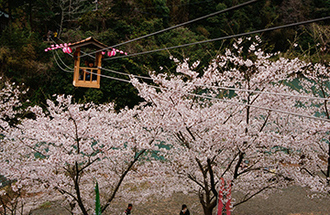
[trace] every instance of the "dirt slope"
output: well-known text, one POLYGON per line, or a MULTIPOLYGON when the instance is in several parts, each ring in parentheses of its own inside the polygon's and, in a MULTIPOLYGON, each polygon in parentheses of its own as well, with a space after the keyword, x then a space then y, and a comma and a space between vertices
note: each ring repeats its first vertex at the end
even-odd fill
MULTIPOLYGON (((300 187, 291 187, 284 190, 280 193, 272 194, 269 198, 265 199, 257 197, 241 205, 236 207, 232 214, 235 215, 294 215, 300 214, 307 215, 330 215, 330 196, 322 199, 317 198, 312 199, 308 197, 311 193, 300 187)), ((134 215, 178 215, 182 204, 187 204, 189 209, 193 215, 202 215, 202 209, 197 198, 194 196, 188 196, 181 194, 176 194, 170 198, 167 198, 160 201, 154 201, 152 200, 144 204, 134 205, 132 211, 134 215)), ((30 215, 67 215, 71 214, 54 204, 34 211, 30 215)), ((125 210, 128 202, 123 202, 119 203, 117 202, 112 205, 112 210, 105 214, 111 214, 116 215, 125 210)))

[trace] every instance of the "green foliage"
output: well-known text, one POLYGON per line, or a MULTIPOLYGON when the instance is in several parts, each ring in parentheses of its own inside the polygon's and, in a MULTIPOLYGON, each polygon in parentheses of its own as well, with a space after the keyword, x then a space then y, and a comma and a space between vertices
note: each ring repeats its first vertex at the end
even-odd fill
POLYGON ((38 207, 42 209, 51 208, 52 207, 52 203, 48 201, 45 202, 38 207))
POLYGON ((308 28, 303 28, 300 32, 296 32, 294 39, 289 41, 290 45, 288 50, 284 54, 283 52, 284 57, 289 58, 295 58, 297 57, 301 59, 309 62, 325 64, 326 65, 330 60, 329 44, 330 42, 330 26, 323 26, 314 24, 308 28))

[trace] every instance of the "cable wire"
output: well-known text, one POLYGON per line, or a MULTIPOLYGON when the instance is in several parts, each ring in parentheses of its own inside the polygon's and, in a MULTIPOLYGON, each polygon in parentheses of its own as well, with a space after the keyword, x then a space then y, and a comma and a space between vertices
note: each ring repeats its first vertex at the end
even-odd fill
POLYGON ((114 77, 105 75, 95 73, 91 73, 91 74, 98 75, 102 77, 115 80, 127 83, 132 83, 130 82, 132 81, 128 80, 123 79, 114 77))
POLYGON ((64 64, 65 67, 70 70, 73 71, 73 68, 72 68, 65 64, 65 63, 61 58, 56 50, 54 50, 54 51, 61 62, 63 64, 64 64))
MULTIPOLYGON (((195 96, 197 97, 210 99, 217 100, 229 103, 235 104, 252 107, 260 109, 272 111, 286 114, 291 115, 308 118, 316 120, 327 121, 325 122, 330 122, 330 120, 322 118, 311 116, 295 113, 281 110, 277 109, 263 107, 249 104, 244 104, 237 102, 227 100, 218 98, 190 93, 185 93, 188 95, 195 96)), ((131 83, 131 81, 114 77, 104 75, 95 73, 90 73, 93 75, 98 75, 102 77, 110 79, 127 83, 131 83)), ((73 71, 69 71, 62 68, 58 62, 54 53, 54 58, 58 67, 62 69, 62 70, 66 72, 73 73, 73 71)), ((165 89, 160 87, 146 84, 148 86, 154 88, 161 89, 165 89)), ((180 92, 180 91, 171 89, 171 91, 180 92)))
MULTIPOLYGON (((330 98, 313 97, 309 96, 299 95, 295 95, 282 93, 278 93, 265 91, 252 90, 237 88, 225 87, 217 86, 205 85, 189 83, 189 85, 193 86, 210 88, 214 88, 224 90, 228 90, 246 92, 251 93, 262 94, 266 94, 280 96, 296 98, 308 99, 312 99, 317 100, 326 101, 330 100, 330 98)), ((154 80, 151 77, 143 76, 136 75, 122 72, 119 72, 114 70, 108 69, 101 67, 101 69, 107 71, 117 74, 129 76, 134 76, 132 77, 150 80, 154 80)))
POLYGON ((292 112, 280 110, 278 109, 270 108, 254 105, 248 104, 244 104, 237 102, 223 99, 211 97, 209 96, 197 95, 199 94, 186 93, 189 95, 190 95, 203 98, 212 99, 218 100, 230 103, 235 104, 252 107, 255 108, 271 111, 277 112, 280 113, 302 117, 308 118, 310 119, 319 120, 323 121, 330 122, 330 119, 316 117, 292 112))
POLYGON ((73 73, 73 70, 69 70, 71 71, 65 69, 61 66, 60 65, 57 59, 56 58, 55 54, 53 54, 54 58, 55 61, 58 67, 65 72, 72 73, 73 73))
POLYGON ((146 79, 149 80, 153 80, 151 77, 143 76, 136 75, 123 72, 121 72, 105 68, 101 67, 101 70, 103 70, 111 72, 117 74, 129 76, 134 76, 136 78, 146 79))
MULTIPOLYGON (((200 95, 192 93, 185 93, 185 94, 197 97, 215 100, 221 101, 234 104, 252 107, 255 108, 266 110, 275 112, 282 113, 289 115, 300 116, 298 117, 303 117, 315 120, 319 120, 323 121, 330 122, 330 119, 316 117, 292 112, 280 110, 278 109, 264 107, 250 104, 245 104, 238 102, 228 100, 219 98, 215 98, 210 96, 200 95)), ((131 83, 131 81, 117 78, 111 77, 112 76, 101 75, 102 77, 107 78, 113 79, 119 81, 125 82, 127 83, 131 83)), ((146 86, 158 89, 166 89, 158 86, 147 85, 149 84, 144 83, 146 86)), ((170 89, 170 91, 182 93, 178 90, 170 89)), ((94 74, 98 75, 95 73, 94 73, 94 74)))
MULTIPOLYGON (((168 31, 185 25, 191 24, 191 23, 217 15, 237 9, 238 9, 247 5, 257 2, 261 0, 250 0, 250 1, 237 5, 234 6, 229 8, 206 15, 189 21, 167 28, 161 30, 156 32, 139 37, 125 42, 120 43, 116 45, 105 48, 89 53, 90 54, 94 54, 98 52, 106 50, 123 45, 129 43, 136 41, 152 36, 168 31)), ((85 55, 80 56, 83 57, 87 55, 85 55)))
POLYGON ((142 52, 125 55, 114 57, 108 58, 104 60, 111 60, 128 57, 132 57, 140 55, 148 54, 161 51, 184 47, 188 46, 195 45, 212 42, 226 39, 230 39, 239 37, 248 36, 246 35, 261 33, 269 31, 276 30, 283 28, 293 27, 296 26, 309 24, 315 22, 324 21, 328 19, 330 19, 330 16, 326 16, 328 17, 324 17, 316 19, 305 21, 294 23, 278 26, 265 29, 256 30, 251 32, 242 33, 238 34, 225 36, 217 38, 207 40, 203 41, 200 41, 192 43, 180 45, 153 50, 142 52))
MULTIPOLYGON (((309 96, 297 95, 288 94, 271 92, 265 91, 261 91, 251 90, 236 88, 227 87, 215 86, 195 84, 189 83, 189 85, 200 87, 214 88, 218 89, 227 90, 237 91, 253 93, 260 94, 264 94, 280 96, 295 98, 310 99, 317 100, 326 101, 330 100, 329 98, 313 97, 309 96)), ((111 72, 117 74, 129 76, 134 76, 132 77, 139 78, 149 80, 153 80, 151 77, 136 75, 117 71, 100 67, 101 70, 103 70, 111 72)), ((54 58, 57 64, 61 69, 62 70, 66 72, 73 72, 73 68, 71 68, 65 64, 57 52, 55 51, 57 56, 65 67, 69 69, 69 71, 62 68, 59 64, 54 54, 54 58)), ((115 80, 119 78, 113 78, 115 80)), ((100 76, 103 77, 102 73, 100 76)), ((122 80, 126 80, 124 79, 119 79, 122 80)))
MULTIPOLYGON (((120 58, 125 57, 135 56, 139 54, 144 54, 149 53, 176 48, 182 47, 209 42, 218 41, 216 40, 228 39, 236 37, 240 37, 245 36, 251 34, 260 33, 268 31, 275 30, 282 28, 292 27, 294 26, 307 24, 315 22, 322 21, 326 20, 330 18, 330 16, 326 17, 311 20, 294 23, 265 29, 233 35, 218 38, 209 40, 203 41, 171 47, 144 52, 140 53, 132 54, 127 56, 123 56, 111 58, 112 59, 120 58)), ((313 99, 324 100, 326 101, 330 99, 325 98, 313 97, 297 95, 284 94, 278 93, 258 91, 241 89, 237 88, 221 87, 215 87, 219 89, 230 90, 241 91, 257 93, 269 94, 283 96, 294 97, 298 98, 313 99)), ((95 74, 106 78, 110 78, 115 80, 122 81, 129 83, 130 83, 130 81, 109 76, 102 75, 100 74, 95 74)), ((129 74, 116 71, 112 70, 108 70, 104 68, 100 68, 117 74, 126 75, 131 75, 133 74, 129 74)), ((54 54, 54 58, 59 68, 66 72, 71 72, 73 71, 68 71, 62 68, 59 64, 54 54)), ((132 75, 137 78, 140 78, 152 80, 152 78, 142 76, 132 75)), ((189 21, 185 23, 182 23, 182 25, 204 18, 206 16, 193 20, 189 21)), ((214 87, 215 86, 200 85, 198 86, 207 87, 214 87)), ((64 65, 68 68, 71 69, 65 63, 61 60, 64 65)), ((154 34, 163 32, 161 31, 157 32, 154 33, 154 34)), ((140 38, 135 39, 141 39, 149 35, 145 36, 140 38)), ((172 29, 172 27, 167 29, 168 30, 172 29)), ((84 56, 89 55, 88 53, 84 56)), ((58 55, 59 59, 62 59, 59 57, 58 55)), ((166 30, 165 28, 163 31, 166 30)))

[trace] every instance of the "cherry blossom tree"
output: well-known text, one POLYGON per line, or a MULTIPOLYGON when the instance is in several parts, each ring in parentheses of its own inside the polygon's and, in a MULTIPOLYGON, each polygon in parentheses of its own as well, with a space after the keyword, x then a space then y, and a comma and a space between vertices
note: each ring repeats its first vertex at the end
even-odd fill
POLYGON ((24 119, 18 127, 10 147, 3 149, 10 156, 2 162, 5 177, 16 180, 14 190, 23 188, 29 203, 39 204, 47 200, 55 200, 59 193, 65 198, 64 204, 70 205, 69 210, 75 214, 90 214, 94 207, 94 192, 95 179, 99 185, 102 207, 102 212, 106 211, 112 200, 116 197, 128 200, 141 199, 148 194, 153 194, 148 188, 148 177, 142 177, 142 175, 153 170, 152 156, 148 153, 158 148, 156 138, 159 132, 157 129, 149 130, 147 121, 143 120, 143 111, 137 107, 131 110, 125 109, 118 113, 114 111, 112 104, 98 106, 93 104, 73 104, 70 97, 58 96, 56 102, 48 101, 46 112, 37 106, 30 109, 35 115, 35 119, 24 119), (145 189, 139 190, 139 186, 145 189))
MULTIPOLYGON (((162 127, 167 134, 163 141, 170 146, 169 150, 162 154, 166 160, 162 164, 167 167, 167 174, 177 178, 176 184, 182 184, 181 188, 175 191, 189 191, 197 193, 206 215, 210 215, 217 204, 217 198, 221 180, 229 181, 234 191, 238 191, 243 193, 242 197, 235 199, 234 207, 249 200, 259 194, 264 194, 298 181, 296 170, 300 168, 299 161, 302 150, 308 149, 308 143, 302 139, 308 132, 309 123, 315 123, 324 126, 324 122, 314 116, 316 111, 308 97, 308 93, 302 90, 298 91, 289 85, 294 79, 293 75, 305 70, 308 64, 297 59, 290 60, 271 54, 264 53, 258 46, 260 38, 256 37, 256 42, 245 40, 249 44, 248 48, 243 48, 241 38, 234 44, 233 50, 227 49, 225 54, 218 56, 201 75, 193 71, 198 62, 190 66, 187 59, 181 63, 174 59, 178 63, 176 72, 182 74, 177 76, 172 75, 151 73, 151 77, 157 86, 141 83, 136 79, 131 80, 142 98, 149 102, 151 114, 155 125, 162 127)), ((302 175, 301 180, 307 178, 302 175)))
POLYGON ((3 81, 3 77, 0 77, 0 85, 1 89, 0 94, 0 125, 1 132, 4 136, 6 132, 7 134, 10 127, 11 122, 16 116, 19 111, 19 107, 23 104, 19 101, 19 97, 21 94, 26 92, 24 91, 21 92, 18 86, 15 86, 15 83, 10 83, 7 81, 3 81))
POLYGON ((302 131, 300 136, 299 134, 296 141, 300 143, 299 152, 297 154, 296 161, 299 165, 296 172, 295 177, 296 181, 298 181, 304 186, 310 187, 314 191, 328 195, 330 195, 330 146, 329 142, 330 140, 329 125, 330 119, 328 103, 330 92, 329 78, 330 78, 329 62, 322 62, 324 63, 311 64, 313 63, 306 64, 305 69, 297 73, 291 74, 292 78, 298 79, 300 89, 310 96, 319 97, 320 99, 312 101, 308 103, 301 104, 302 108, 308 113, 323 117, 328 121, 303 120, 305 121, 299 125, 299 129, 302 131))
MULTIPOLYGON (((1 128, 6 133, 1 146, 1 174, 14 181, 11 187, 15 192, 23 191, 22 201, 37 205, 47 200, 56 200, 60 192, 60 198, 72 214, 88 214, 94 211, 94 186, 96 179, 100 189, 102 212, 109 211, 109 206, 115 198, 129 200, 145 200, 148 196, 159 197, 168 196, 175 192, 197 193, 205 215, 211 215, 218 202, 218 193, 222 186, 222 181, 226 181, 234 192, 240 192, 231 203, 233 207, 243 203, 258 195, 264 195, 294 183, 309 187, 318 192, 329 193, 330 152, 329 143, 329 125, 330 119, 327 104, 329 93, 329 65, 313 64, 297 59, 286 59, 277 54, 267 54, 259 48, 260 38, 243 40, 239 39, 222 55, 217 56, 201 74, 194 71, 199 62, 190 65, 188 59, 182 62, 173 59, 177 64, 177 75, 156 72, 149 74, 154 83, 150 85, 132 77, 132 82, 145 102, 132 109, 124 109, 119 112, 115 112, 112 104, 96 105, 91 103, 85 104, 74 104, 71 97, 57 96, 56 102, 48 101, 45 110, 38 106, 30 108, 35 117, 20 120, 19 124, 12 128, 6 119, 15 117, 14 107, 20 104, 14 98, 11 105, 3 104, 1 128)), ((13 96, 12 90, 2 98, 9 99, 13 96)), ((228 195, 226 199, 219 199, 224 203, 232 198, 228 195)))
MULTIPOLYGON (((15 125, 18 120, 18 116, 17 116, 20 112, 20 108, 22 105, 19 99, 21 94, 25 94, 25 91, 20 91, 19 86, 17 86, 13 83, 6 81, 0 76, 0 84, 1 88, 0 93, 0 144, 0 160, 5 160, 8 155, 3 153, 5 148, 10 146, 6 144, 11 138, 10 134, 12 129, 15 125)), ((10 186, 8 186, 12 183, 3 177, 4 170, 2 166, 0 172, 1 179, 0 188, 0 213, 4 212, 6 214, 7 210, 10 214, 11 213, 21 207, 20 203, 20 192, 13 193, 10 186)))

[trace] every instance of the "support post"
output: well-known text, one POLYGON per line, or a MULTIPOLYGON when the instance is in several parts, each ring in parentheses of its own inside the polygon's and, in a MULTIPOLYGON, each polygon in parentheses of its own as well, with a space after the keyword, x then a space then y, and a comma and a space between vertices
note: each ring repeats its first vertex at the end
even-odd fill
POLYGON ((218 201, 217 215, 230 215, 231 213, 231 182, 230 180, 226 181, 222 178, 221 179, 219 192, 218 201))
POLYGON ((80 65, 80 48, 77 48, 74 54, 74 72, 73 85, 76 86, 76 82, 77 83, 79 79, 80 65))

